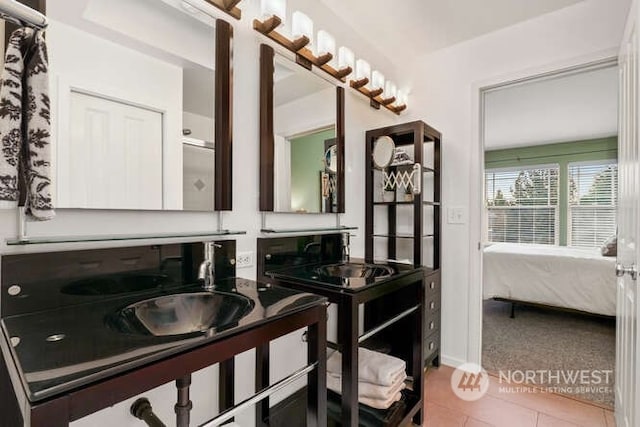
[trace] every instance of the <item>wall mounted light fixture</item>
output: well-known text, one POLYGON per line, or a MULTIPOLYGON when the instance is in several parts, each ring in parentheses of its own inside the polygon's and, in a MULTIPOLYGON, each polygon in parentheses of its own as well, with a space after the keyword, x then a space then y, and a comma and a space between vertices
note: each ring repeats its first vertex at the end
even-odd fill
POLYGON ((315 55, 309 45, 313 38, 313 21, 304 13, 296 11, 292 17, 292 27, 293 41, 276 30, 283 22, 280 16, 270 13, 276 9, 267 5, 272 1, 285 1, 283 0, 262 0, 263 9, 262 20, 257 19, 253 20, 253 28, 267 37, 296 54, 296 62, 310 70, 314 65, 342 82, 346 82, 346 76, 352 73, 352 68, 348 66, 334 68, 334 64, 330 63, 335 55, 335 39, 327 31, 320 31, 318 35, 318 55, 315 55))
POLYGON ((297 11, 293 13, 291 25, 292 37, 288 38, 276 30, 284 23, 286 12, 286 0, 261 0, 261 19, 254 19, 253 24, 254 29, 289 50, 295 53, 297 63, 311 70, 314 65, 344 83, 351 74, 349 85, 370 99, 370 105, 378 110, 382 106, 397 114, 406 109, 406 93, 400 93, 393 82, 386 80, 384 74, 377 70, 372 73, 370 64, 365 60, 360 58, 356 61, 353 51, 343 46, 338 49, 336 61, 336 40, 331 34, 324 30, 318 32, 314 42, 314 29, 313 21, 303 12, 297 11))

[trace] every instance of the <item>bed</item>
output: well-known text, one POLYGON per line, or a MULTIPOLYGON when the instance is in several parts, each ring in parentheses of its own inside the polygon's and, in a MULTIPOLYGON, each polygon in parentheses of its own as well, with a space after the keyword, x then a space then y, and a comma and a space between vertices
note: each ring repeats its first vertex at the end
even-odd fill
POLYGON ((590 249, 543 245, 506 243, 496 243, 484 248, 483 289, 484 299, 501 299, 518 302, 526 302, 576 310, 607 316, 616 316, 616 294, 615 257, 603 257, 599 248, 590 249))

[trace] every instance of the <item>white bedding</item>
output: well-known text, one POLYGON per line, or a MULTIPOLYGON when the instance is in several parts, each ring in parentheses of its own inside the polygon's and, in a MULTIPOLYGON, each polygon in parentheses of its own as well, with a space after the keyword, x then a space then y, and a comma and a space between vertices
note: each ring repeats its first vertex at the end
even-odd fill
POLYGON ((484 298, 503 298, 574 309, 593 313, 612 316, 616 314, 616 294, 615 257, 605 257, 600 254, 600 250, 557 246, 507 243, 496 243, 484 249, 484 264, 483 268, 484 298))

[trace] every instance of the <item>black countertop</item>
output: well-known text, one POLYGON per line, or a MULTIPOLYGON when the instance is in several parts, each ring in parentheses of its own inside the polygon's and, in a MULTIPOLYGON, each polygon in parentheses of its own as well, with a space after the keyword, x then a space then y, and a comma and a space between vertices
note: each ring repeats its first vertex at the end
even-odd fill
MULTIPOLYGON (((265 274, 275 279, 285 282, 297 282, 313 286, 311 287, 339 290, 344 292, 355 293, 367 290, 379 285, 413 274, 417 271, 423 271, 425 267, 414 267, 413 265, 407 264, 388 262, 377 262, 371 265, 390 267, 395 272, 389 276, 381 277, 359 277, 347 278, 331 276, 322 273, 322 267, 326 264, 311 264, 268 271, 265 274)), ((346 264, 365 264, 363 260, 359 259, 352 259, 346 264)))
POLYGON ((218 290, 243 295, 251 300, 250 312, 235 323, 228 325, 223 329, 210 328, 206 331, 174 336, 157 336, 122 332, 110 325, 110 317, 125 307, 141 300, 170 294, 202 292, 202 288, 196 284, 157 289, 142 293, 115 295, 100 298, 90 297, 88 302, 82 303, 84 295, 75 295, 76 303, 59 308, 9 316, 2 319, 3 347, 10 352, 29 400, 35 402, 117 374, 239 333, 270 321, 325 302, 325 298, 276 286, 262 285, 250 280, 236 278, 217 281, 218 290))

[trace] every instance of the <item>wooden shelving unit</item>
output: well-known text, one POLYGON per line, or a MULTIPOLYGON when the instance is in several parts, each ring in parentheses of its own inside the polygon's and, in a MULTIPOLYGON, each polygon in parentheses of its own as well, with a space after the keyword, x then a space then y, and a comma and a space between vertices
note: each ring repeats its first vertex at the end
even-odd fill
MULTIPOLYGON (((366 207, 365 230, 365 262, 372 262, 382 259, 404 259, 424 268, 425 293, 424 346, 424 356, 427 363, 439 364, 440 348, 440 304, 441 296, 440 281, 441 195, 440 149, 441 133, 421 120, 407 123, 366 131, 366 174, 365 181, 366 207), (383 171, 374 168, 372 157, 373 149, 376 139, 381 136, 388 136, 392 138, 397 148, 403 148, 415 163, 388 167, 387 173, 410 170, 416 164, 420 165, 422 183, 420 193, 411 195, 412 200, 404 200, 400 190, 394 189, 393 201, 384 201, 382 195, 383 171)), ((371 306, 365 312, 365 326, 369 323, 376 323, 384 306, 371 306)), ((393 340, 393 334, 389 334, 389 339, 393 340)))

